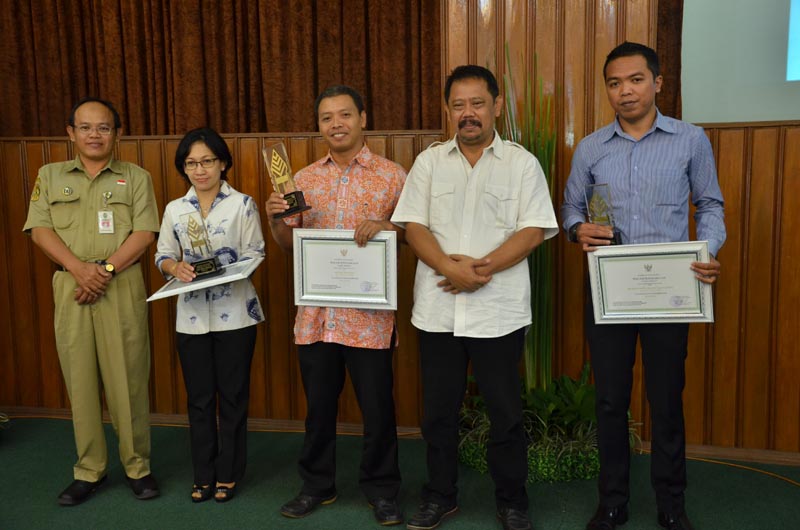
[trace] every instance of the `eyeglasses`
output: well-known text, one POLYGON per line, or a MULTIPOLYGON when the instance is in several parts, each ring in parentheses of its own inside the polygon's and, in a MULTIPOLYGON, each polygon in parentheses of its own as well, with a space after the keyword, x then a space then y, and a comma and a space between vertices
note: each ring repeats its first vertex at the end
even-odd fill
POLYGON ((96 131, 98 133, 103 136, 107 136, 111 134, 114 130, 114 128, 108 125, 100 125, 95 127, 85 124, 77 126, 73 126, 73 129, 77 130, 81 135, 89 135, 92 131, 96 131))
POLYGON ((185 170, 192 171, 197 169, 198 165, 203 167, 205 169, 209 169, 213 167, 218 158, 210 158, 208 159, 203 159, 199 161, 189 160, 185 161, 184 166, 185 170))

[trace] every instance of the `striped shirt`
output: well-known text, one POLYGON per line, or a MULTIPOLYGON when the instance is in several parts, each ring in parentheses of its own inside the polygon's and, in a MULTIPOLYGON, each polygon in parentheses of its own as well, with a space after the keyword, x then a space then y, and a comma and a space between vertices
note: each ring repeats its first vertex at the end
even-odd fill
POLYGON ((593 184, 608 184, 613 209, 614 225, 621 231, 623 244, 638 244, 689 241, 688 217, 690 197, 696 208, 695 216, 697 239, 708 241, 710 254, 716 256, 726 238, 722 195, 719 186, 711 146, 702 128, 658 113, 652 128, 638 141, 623 131, 617 120, 583 139, 575 151, 561 209, 563 227, 566 231, 575 223, 586 221, 585 186, 593 184))

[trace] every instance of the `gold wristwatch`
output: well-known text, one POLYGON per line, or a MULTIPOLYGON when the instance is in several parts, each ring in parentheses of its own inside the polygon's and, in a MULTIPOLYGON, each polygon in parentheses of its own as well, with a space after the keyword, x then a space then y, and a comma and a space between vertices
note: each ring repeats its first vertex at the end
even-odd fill
POLYGON ((111 263, 104 260, 97 262, 101 265, 102 265, 107 272, 111 273, 112 277, 115 276, 116 272, 115 266, 111 263))

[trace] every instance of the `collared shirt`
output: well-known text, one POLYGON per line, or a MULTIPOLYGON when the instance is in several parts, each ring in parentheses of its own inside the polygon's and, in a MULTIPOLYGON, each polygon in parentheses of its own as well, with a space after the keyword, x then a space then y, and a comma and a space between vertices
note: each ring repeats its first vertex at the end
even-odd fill
MULTIPOLYGON (((194 334, 240 329, 264 321, 264 316, 252 281, 247 279, 180 294, 177 303, 176 330, 181 333, 194 334)), ((263 257, 265 246, 257 206, 252 198, 235 190, 226 181, 222 181, 219 191, 204 222, 211 249, 222 265, 263 257)), ((165 209, 154 262, 167 278, 171 277, 162 270, 165 259, 192 261, 205 257, 192 243, 187 231, 188 214, 193 214, 194 218, 202 220, 199 201, 193 185, 184 197, 171 201, 165 209)))
POLYGON ((158 212, 150 173, 132 163, 112 159, 93 179, 87 173, 78 155, 74 160, 48 164, 40 169, 31 197, 27 219, 23 230, 27 232, 36 227, 52 228, 74 255, 82 261, 96 261, 106 259, 117 250, 132 232, 139 231, 158 232, 158 212), (113 215, 113 233, 100 233, 98 216, 100 211, 110 211, 113 215))
POLYGON ((593 184, 608 184, 613 211, 614 224, 621 232, 623 244, 638 244, 689 241, 688 219, 689 197, 696 208, 695 219, 698 240, 708 240, 710 254, 715 256, 726 239, 722 196, 719 186, 711 146, 702 128, 658 113, 653 127, 638 141, 623 131, 617 120, 583 139, 573 155, 571 172, 564 193, 564 202, 561 209, 563 226, 567 231, 576 222, 585 222, 587 213, 585 186, 593 184))
MULTIPOLYGON (((543 228, 547 240, 559 231, 544 173, 535 157, 516 143, 502 140, 495 130, 494 140, 473 168, 461 152, 455 139, 432 145, 418 156, 410 172, 392 222, 404 225, 409 222, 421 224, 429 229, 445 254, 461 254, 479 259, 498 248, 516 232, 529 227, 543 228)), ((429 332, 451 332, 458 336, 489 338, 503 336, 531 323, 530 284, 527 260, 522 260, 514 266, 493 275, 490 282, 475 292, 452 295, 436 285, 443 278, 420 260, 417 265, 414 289, 413 326, 429 332)))
MULTIPOLYGON (((398 164, 372 153, 365 144, 344 170, 339 169, 330 154, 298 172, 295 179, 298 188, 303 191, 306 202, 312 209, 284 220, 289 226, 316 229, 355 229, 364 220, 388 220, 397 203, 407 174, 398 164)), ((296 344, 310 344, 317 342, 336 343, 357 348, 385 349, 390 347, 395 320, 394 311, 304 306, 299 305, 294 330, 296 344)))

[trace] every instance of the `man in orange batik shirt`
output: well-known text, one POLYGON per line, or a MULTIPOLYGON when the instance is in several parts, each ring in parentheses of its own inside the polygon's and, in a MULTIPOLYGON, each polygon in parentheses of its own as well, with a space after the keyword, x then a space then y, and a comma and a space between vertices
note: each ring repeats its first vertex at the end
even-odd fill
MULTIPOLYGON (((396 340, 394 311, 299 306, 294 329, 303 384, 308 404, 305 439, 298 465, 303 484, 299 495, 281 507, 281 515, 292 518, 304 517, 319 506, 335 502, 337 495, 335 484, 335 456, 337 404, 345 379, 345 369, 349 372, 364 420, 364 438, 359 484, 381 525, 402 524, 402 515, 396 500, 400 485, 393 387, 392 353, 396 340)), ((312 209, 284 220, 273 217, 289 208, 281 193, 272 193, 265 205, 273 238, 287 253, 293 250, 292 228, 298 227, 318 229, 353 229, 357 245, 363 246, 381 230, 394 230, 402 241, 405 231, 389 222, 404 185, 406 172, 397 164, 371 152, 364 142, 363 131, 366 121, 363 100, 355 89, 337 84, 323 91, 316 100, 315 107, 320 133, 330 149, 326 156, 298 172, 294 180, 312 209)))

